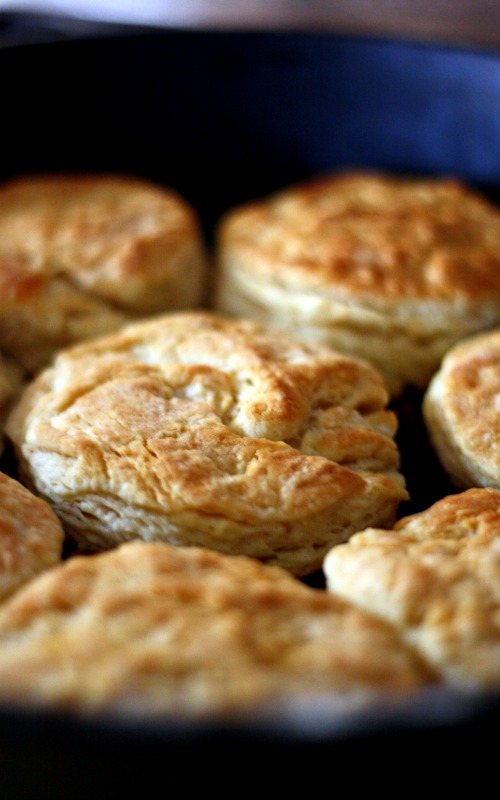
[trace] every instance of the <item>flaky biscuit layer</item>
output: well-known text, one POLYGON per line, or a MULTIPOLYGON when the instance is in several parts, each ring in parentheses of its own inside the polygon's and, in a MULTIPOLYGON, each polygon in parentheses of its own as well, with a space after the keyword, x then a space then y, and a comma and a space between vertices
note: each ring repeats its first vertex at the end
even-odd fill
POLYGON ((204 296, 207 259, 196 214, 186 201, 171 189, 133 177, 103 174, 99 175, 60 175, 24 176, 0 185, 0 347, 32 372, 44 365, 56 350, 73 342, 109 332, 130 319, 171 309, 180 309, 198 305, 204 296))
POLYGON ((424 396, 423 409, 424 418, 431 441, 442 464, 454 483, 461 488, 488 486, 500 489, 500 329, 477 335, 457 344, 447 352, 438 371, 433 378, 424 396))
POLYGON ((387 394, 380 376, 367 364, 319 346, 306 345, 281 332, 268 330, 248 321, 232 321, 205 312, 183 312, 130 325, 118 333, 65 351, 29 385, 8 419, 7 430, 19 457, 24 480, 53 505, 68 531, 84 550, 101 549, 130 538, 163 539, 175 544, 208 546, 229 553, 241 553, 284 566, 299 576, 318 569, 329 546, 368 524, 391 525, 400 502, 407 497, 395 442, 396 416, 386 408, 387 394))
POLYGON ((360 694, 366 700, 384 692, 395 694, 431 684, 436 677, 394 633, 392 629, 374 617, 325 592, 309 588, 285 572, 244 557, 227 556, 202 548, 180 548, 161 543, 131 542, 99 555, 75 556, 20 591, 0 612, 0 700, 5 704, 39 705, 90 714, 102 711, 156 715, 171 712, 191 716, 253 712, 267 703, 325 692, 360 694))
POLYGON ((456 686, 475 689, 498 689, 500 685, 500 490, 478 488, 445 497, 425 511, 398 521, 392 531, 368 529, 353 536, 347 544, 333 548, 325 558, 324 569, 329 590, 370 611, 394 626, 406 643, 416 648, 423 658, 448 682, 456 686))
POLYGON ((357 172, 329 175, 288 188, 269 197, 230 210, 221 221, 217 237, 218 280, 213 306, 222 313, 244 316, 288 328, 307 340, 319 341, 370 360, 383 372, 392 394, 397 394, 408 384, 425 387, 446 349, 463 336, 495 325, 500 319, 500 214, 497 208, 455 180, 400 177, 373 173, 357 172))
POLYGON ((22 585, 61 560, 64 537, 63 529, 56 515, 44 501, 30 492, 16 480, 0 471, 0 600, 4 600, 22 585))

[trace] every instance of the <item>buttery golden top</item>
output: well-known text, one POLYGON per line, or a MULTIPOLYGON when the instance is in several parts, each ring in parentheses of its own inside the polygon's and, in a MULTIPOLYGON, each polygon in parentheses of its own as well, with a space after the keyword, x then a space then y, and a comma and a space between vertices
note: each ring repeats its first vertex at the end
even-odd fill
POLYGON ((395 694, 434 682, 435 676, 385 623, 323 591, 311 589, 279 569, 267 567, 249 558, 226 556, 206 549, 173 547, 163 543, 132 542, 98 555, 74 556, 21 591, 0 611, 0 698, 3 703, 34 704, 91 714, 100 711, 157 715, 167 713, 200 717, 207 714, 254 713, 267 704, 328 691, 368 701, 385 692, 395 694))
MULTIPOLYGON (((417 178, 361 172, 349 172, 321 177, 285 189, 265 199, 243 205, 230 211, 221 223, 219 234, 220 246, 247 256, 246 268, 254 272, 274 274, 285 286, 319 290, 341 296, 351 294, 360 299, 390 302, 403 298, 428 299, 455 298, 459 301, 491 297, 500 293, 500 211, 479 195, 453 179, 417 178)), ((246 263, 240 260, 238 269, 242 270, 246 263)))
POLYGON ((412 646, 448 681, 459 686, 500 688, 500 491, 478 488, 445 497, 425 511, 405 518, 396 523, 392 531, 368 529, 353 536, 348 543, 332 549, 326 558, 324 566, 328 587, 333 592, 371 611, 393 625, 407 643, 412 646))
POLYGON ((163 538, 176 543, 209 546, 228 552, 242 553, 284 565, 298 574, 318 569, 326 549, 372 519, 383 525, 393 521, 398 504, 407 497, 399 467, 399 453, 394 441, 396 418, 386 407, 387 394, 379 374, 368 365, 325 348, 297 342, 288 335, 245 321, 231 321, 204 312, 183 312, 132 324, 117 333, 65 351, 29 385, 11 414, 6 428, 17 449, 25 479, 56 507, 67 528, 85 549, 98 549, 128 538, 163 538))
POLYGON ((500 329, 472 337, 456 345, 448 351, 426 392, 423 406, 424 416, 431 439, 439 457, 453 481, 460 487, 489 486, 500 488, 500 329))
POLYGON ((64 535, 61 524, 49 506, 41 499, 32 494, 16 480, 0 472, 0 599, 3 600, 20 586, 38 574, 61 560, 64 535))
POLYGON ((0 185, 0 346, 31 369, 37 369, 55 349, 77 340, 112 330, 127 319, 173 308, 177 309, 197 304, 202 298, 205 255, 197 218, 190 205, 173 190, 138 178, 114 174, 78 175, 55 175, 23 176, 0 185))
POLYGON ((51 276, 63 276, 89 292, 93 292, 123 307, 141 308, 145 312, 161 309, 156 292, 163 279, 161 271, 168 270, 168 255, 188 236, 195 236, 198 232, 194 211, 173 190, 130 177, 109 175, 63 176, 20 178, 0 186, 0 261, 3 293, 21 294, 33 292, 51 276))

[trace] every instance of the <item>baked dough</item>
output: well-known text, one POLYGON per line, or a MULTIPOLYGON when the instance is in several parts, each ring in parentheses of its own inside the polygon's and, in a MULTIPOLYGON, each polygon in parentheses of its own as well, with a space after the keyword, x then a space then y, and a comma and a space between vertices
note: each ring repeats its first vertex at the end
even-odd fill
POLYGON ((440 368, 433 378, 425 394, 422 408, 425 422, 431 443, 442 465, 454 484, 460 488, 479 487, 500 487, 500 329, 471 337, 450 349, 444 358, 440 368))
POLYGON ((329 590, 372 612, 392 625, 406 643, 414 647, 448 684, 466 690, 499 689, 500 683, 500 490, 477 488, 446 496, 424 511, 398 521, 392 531, 368 529, 353 536, 348 543, 332 549, 325 559, 324 569, 329 590))
POLYGON ((198 221, 191 206, 173 190, 135 177, 104 174, 23 176, 0 185, 0 348, 32 373, 43 366, 57 349, 77 341, 109 332, 130 319, 174 309, 188 308, 200 304, 204 295, 207 260, 198 221))
POLYGON ((175 718, 254 713, 264 710, 267 704, 285 702, 301 695, 310 698, 325 692, 352 697, 353 708, 385 695, 400 696, 435 682, 435 676, 408 647, 402 644, 389 626, 326 592, 305 586, 283 571, 244 557, 226 556, 207 549, 174 547, 163 543, 128 542, 104 554, 74 556, 21 591, 0 611, 0 698, 3 706, 18 704, 62 709, 88 715, 99 713, 154 715, 173 713, 175 718))
POLYGON ((407 498, 394 437, 397 419, 386 407, 387 393, 379 374, 367 364, 318 345, 303 344, 285 333, 243 320, 228 320, 204 311, 168 314, 130 325, 116 333, 60 353, 53 364, 33 379, 12 411, 5 427, 19 457, 22 479, 53 506, 81 551, 100 550, 134 538, 165 540, 174 544, 207 546, 227 553, 250 555, 302 575, 318 570, 329 547, 369 524, 392 525, 400 502, 407 498))
POLYGON ((23 584, 61 560, 64 540, 63 528, 55 514, 43 500, 35 496, 13 478, 0 471, 0 600, 3 601, 23 584))
POLYGON ((392 396, 400 394, 407 385, 424 389, 446 350, 465 335, 496 326, 500 320, 500 214, 498 208, 454 179, 391 175, 361 171, 330 174, 285 189, 266 198, 231 209, 220 222, 217 232, 217 281, 212 306, 225 315, 244 316, 292 330, 299 337, 329 344, 336 349, 366 358, 382 371, 392 396))

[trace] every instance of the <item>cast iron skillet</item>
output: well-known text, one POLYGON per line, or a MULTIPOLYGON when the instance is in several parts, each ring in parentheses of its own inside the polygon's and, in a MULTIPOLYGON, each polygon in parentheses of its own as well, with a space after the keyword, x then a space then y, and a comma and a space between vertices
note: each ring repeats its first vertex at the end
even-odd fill
MULTIPOLYGON (((28 172, 73 171, 119 171, 137 174, 176 187, 198 208, 209 242, 217 219, 226 208, 318 172, 339 168, 366 167, 405 173, 456 175, 498 200, 500 183, 500 53, 491 51, 309 32, 225 32, 65 26, 43 19, 0 17, 1 143, 0 179, 28 172)), ((186 725, 174 719, 126 724, 107 718, 82 721, 55 714, 21 713, 0 709, 0 797, 5 798, 148 796, 157 778, 166 792, 174 787, 216 789, 220 794, 273 787, 318 791, 318 780, 349 780, 351 788, 388 788, 397 766, 406 769, 405 787, 428 779, 430 765, 439 769, 446 789, 471 766, 472 753, 480 747, 482 779, 488 773, 488 753, 499 718, 499 696, 464 697, 435 690, 401 705, 385 706, 369 714, 342 715, 329 708, 328 699, 272 713, 265 718, 186 725)), ((422 442, 403 465, 413 497, 413 511, 426 506, 449 488, 437 465, 425 488, 421 485, 421 462, 430 455, 423 439, 413 436, 421 421, 415 417, 401 434, 422 442)))

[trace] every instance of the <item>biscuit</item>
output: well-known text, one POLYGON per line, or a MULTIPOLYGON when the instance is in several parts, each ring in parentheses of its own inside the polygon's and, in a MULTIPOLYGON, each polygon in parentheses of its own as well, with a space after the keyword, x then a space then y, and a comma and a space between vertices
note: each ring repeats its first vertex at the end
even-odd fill
POLYGON ((368 529, 353 536, 348 543, 332 549, 325 559, 324 568, 328 590, 370 611, 392 625, 406 643, 414 647, 447 684, 466 690, 499 689, 500 682, 500 490, 479 488, 446 496, 424 511, 401 519, 391 531, 368 529))
POLYGON ((64 533, 58 518, 45 502, 32 494, 14 478, 0 472, 0 600, 3 601, 23 584, 61 560, 64 540, 64 533))
POLYGON ((102 712, 149 715, 173 713, 197 718, 211 714, 254 713, 260 707, 302 694, 337 693, 367 702, 383 694, 400 695, 434 683, 436 677, 385 623, 324 591, 309 588, 288 573, 245 557, 228 556, 208 549, 173 547, 164 543, 128 542, 104 553, 74 556, 27 586, 0 610, 0 698, 3 702, 63 709, 88 715, 102 712))
POLYGON ((59 348, 90 337, 105 334, 131 319, 169 310, 195 306, 202 301, 207 261, 196 214, 186 201, 171 189, 133 177, 104 174, 100 175, 63 175, 23 176, 0 185, 0 348, 31 373, 42 367, 59 348))
POLYGON ((233 208, 221 219, 216 232, 217 282, 211 305, 222 314, 244 316, 292 330, 297 335, 367 359, 384 374, 391 395, 396 396, 408 386, 424 389, 448 347, 466 335, 495 326, 500 320, 500 214, 498 208, 459 182, 444 178, 423 178, 362 172, 335 173, 289 187, 266 198, 233 208))
POLYGON ((64 351, 27 386, 5 425, 18 457, 23 480, 54 507, 80 550, 96 551, 133 538, 164 540, 174 544, 206 546, 232 554, 249 555, 304 575, 319 569, 328 547, 368 524, 391 525, 401 501, 408 499, 394 437, 398 420, 386 407, 387 393, 380 375, 369 365, 326 348, 297 341, 288 334, 244 320, 228 320, 208 312, 196 311, 167 314, 125 326, 121 331, 64 351))
POLYGON ((500 405, 500 329, 468 338, 451 348, 445 356, 439 369, 432 379, 423 399, 422 412, 431 443, 443 467, 453 483, 459 488, 482 487, 500 488, 500 422, 498 416, 500 405))

